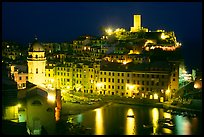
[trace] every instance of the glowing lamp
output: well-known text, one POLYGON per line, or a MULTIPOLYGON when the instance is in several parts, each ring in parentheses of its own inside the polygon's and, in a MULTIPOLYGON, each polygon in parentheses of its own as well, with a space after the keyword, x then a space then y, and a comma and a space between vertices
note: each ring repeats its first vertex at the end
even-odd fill
POLYGON ((111 35, 113 32, 113 30, 109 28, 104 31, 109 35, 111 35))
POLYGON ((161 35, 161 39, 166 39, 167 37, 163 32, 161 35))

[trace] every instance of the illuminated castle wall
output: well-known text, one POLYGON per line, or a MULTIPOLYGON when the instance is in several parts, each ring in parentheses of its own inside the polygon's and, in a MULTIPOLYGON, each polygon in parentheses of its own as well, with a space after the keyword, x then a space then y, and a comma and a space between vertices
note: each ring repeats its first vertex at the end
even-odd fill
POLYGON ((133 20, 134 26, 130 28, 130 31, 133 32, 139 32, 137 31, 141 30, 141 15, 134 15, 134 22, 133 20))
POLYGON ((46 63, 45 52, 41 45, 40 44, 37 40, 38 39, 36 39, 31 46, 28 53, 29 54, 27 59, 28 67, 28 81, 39 86, 45 83, 45 67, 46 63))

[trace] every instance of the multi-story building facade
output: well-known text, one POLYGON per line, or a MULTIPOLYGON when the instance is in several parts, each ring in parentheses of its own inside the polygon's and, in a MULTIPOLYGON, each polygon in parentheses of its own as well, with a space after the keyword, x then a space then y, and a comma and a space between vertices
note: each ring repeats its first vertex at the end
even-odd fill
POLYGON ((71 90, 78 91, 82 91, 88 93, 92 93, 94 92, 96 88, 96 84, 99 77, 99 73, 100 67, 98 64, 94 63, 90 64, 91 65, 84 63, 79 63, 77 64, 73 62, 67 62, 63 64, 50 64, 46 66, 46 84, 52 88, 65 89, 68 91, 73 91, 71 90))
POLYGON ((137 67, 133 65, 133 66, 128 65, 123 68, 113 70, 112 71, 110 67, 100 71, 100 79, 99 90, 100 94, 115 95, 133 97, 137 96, 139 97, 143 97, 152 98, 155 92, 156 93, 160 94, 160 96, 164 96, 165 91, 167 90, 171 90, 170 88, 173 83, 171 83, 171 72, 172 70, 168 67, 170 67, 168 64, 162 63, 157 64, 157 66, 151 66, 156 64, 155 63, 151 64, 152 63, 148 64, 142 64, 137 66, 137 67), (161 67, 160 65, 165 65, 165 67, 161 67))
POLYGON ((165 93, 173 90, 178 89, 178 76, 177 72, 178 68, 175 68, 166 62, 153 63, 143 64, 137 64, 137 66, 132 63, 124 65, 125 64, 117 64, 109 63, 106 65, 102 63, 90 63, 89 64, 82 63, 66 62, 65 64, 51 65, 51 64, 46 67, 46 81, 47 85, 53 88, 57 88, 61 89, 66 92, 74 91, 75 92, 90 93, 106 95, 114 95, 130 97, 135 97, 154 98, 154 93, 161 97, 166 97, 165 93))

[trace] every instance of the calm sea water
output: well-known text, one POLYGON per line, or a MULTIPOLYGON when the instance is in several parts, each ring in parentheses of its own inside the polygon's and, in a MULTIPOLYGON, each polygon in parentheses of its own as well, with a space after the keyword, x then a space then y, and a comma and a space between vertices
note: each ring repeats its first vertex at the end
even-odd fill
POLYGON ((202 133, 202 123, 201 117, 196 117, 192 118, 186 117, 179 115, 172 115, 166 112, 161 108, 155 108, 138 106, 119 104, 113 104, 106 106, 77 115, 73 117, 73 122, 79 123, 89 129, 90 129, 92 135, 143 135, 160 134, 164 135, 168 134, 173 135, 194 135, 202 133), (172 128, 161 127, 161 124, 158 123, 158 120, 163 118, 172 118, 175 126, 172 128), (127 117, 127 115, 134 115, 134 117, 127 117))

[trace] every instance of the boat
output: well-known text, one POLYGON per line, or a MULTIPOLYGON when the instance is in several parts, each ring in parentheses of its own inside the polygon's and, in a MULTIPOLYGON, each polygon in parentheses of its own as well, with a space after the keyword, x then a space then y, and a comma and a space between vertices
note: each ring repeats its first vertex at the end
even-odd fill
POLYGON ((175 124, 163 123, 162 126, 164 128, 173 129, 175 126, 175 124))
POLYGON ((169 118, 161 118, 163 119, 159 119, 158 122, 159 123, 172 123, 173 121, 173 119, 169 118))
POLYGON ((135 118, 134 117, 134 115, 127 115, 127 117, 135 118))

